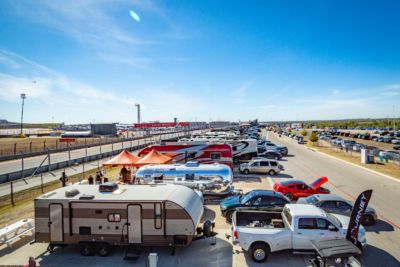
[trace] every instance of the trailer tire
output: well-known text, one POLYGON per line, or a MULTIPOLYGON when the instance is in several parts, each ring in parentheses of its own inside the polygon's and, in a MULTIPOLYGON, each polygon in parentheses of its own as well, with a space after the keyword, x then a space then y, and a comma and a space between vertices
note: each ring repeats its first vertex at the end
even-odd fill
POLYGON ((93 243, 85 242, 83 243, 81 243, 80 250, 81 255, 86 256, 93 256, 94 254, 94 247, 93 243))
POLYGON ((266 261, 269 255, 269 246, 262 242, 258 242, 256 243, 251 245, 250 252, 251 257, 253 261, 257 263, 261 263, 266 261))
POLYGON ((246 175, 247 175, 251 172, 247 169, 246 169, 242 172, 246 175))
POLYGON ((108 256, 110 253, 112 248, 111 247, 108 243, 99 243, 96 247, 96 252, 99 256, 104 257, 108 256))
POLYGON ((234 158, 233 160, 235 164, 239 164, 240 162, 239 158, 234 158))

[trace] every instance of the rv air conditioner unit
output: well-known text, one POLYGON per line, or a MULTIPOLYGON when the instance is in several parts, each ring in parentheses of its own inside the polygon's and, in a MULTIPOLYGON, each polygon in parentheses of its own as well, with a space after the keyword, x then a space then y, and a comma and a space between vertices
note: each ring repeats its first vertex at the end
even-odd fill
POLYGON ((99 185, 99 192, 113 192, 118 189, 118 185, 114 182, 105 182, 107 183, 102 183, 104 184, 99 185))

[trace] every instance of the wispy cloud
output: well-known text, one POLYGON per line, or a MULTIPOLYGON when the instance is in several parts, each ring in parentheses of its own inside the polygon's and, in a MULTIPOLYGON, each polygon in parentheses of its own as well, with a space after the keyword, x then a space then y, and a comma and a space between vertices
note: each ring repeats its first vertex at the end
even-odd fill
POLYGON ((338 94, 339 92, 339 90, 335 89, 334 92, 334 94, 338 94))
POLYGON ((76 104, 91 104, 89 105, 116 103, 132 106, 137 102, 134 98, 127 96, 118 96, 112 92, 99 89, 87 84, 82 83, 69 78, 62 73, 52 70, 16 54, 2 50, 0 53, 0 57, 7 60, 0 61, 7 68, 12 68, 16 65, 25 69, 24 76, 0 73, 0 95, 1 99, 11 102, 19 101, 19 97, 20 93, 25 93, 28 98, 34 98, 47 101, 48 103, 73 105, 76 104))
POLYGON ((268 109, 269 108, 273 108, 277 106, 274 105, 268 105, 264 106, 260 106, 259 108, 268 109))
POLYGON ((246 90, 252 85, 252 82, 247 82, 249 83, 246 83, 237 89, 232 92, 231 95, 233 96, 232 101, 233 103, 237 103, 237 104, 246 102, 244 98, 246 94, 246 90))
POLYGON ((400 89, 400 84, 396 84, 394 85, 390 85, 389 84, 388 89, 400 89))
POLYGON ((399 94, 399 92, 384 92, 382 93, 381 94, 381 95, 388 96, 394 96, 399 94))

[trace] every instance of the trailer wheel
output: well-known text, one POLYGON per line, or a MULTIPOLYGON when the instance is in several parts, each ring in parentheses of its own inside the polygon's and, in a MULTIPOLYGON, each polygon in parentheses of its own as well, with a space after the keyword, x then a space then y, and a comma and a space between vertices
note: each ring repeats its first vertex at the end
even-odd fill
POLYGON ((246 169, 242 172, 247 175, 251 172, 247 169, 246 169))
POLYGON ((256 243, 251 246, 250 253, 252 260, 257 263, 261 263, 266 261, 268 257, 269 253, 269 251, 268 246, 263 243, 256 243))
POLYGON ((239 164, 240 161, 239 158, 234 158, 233 160, 235 164, 239 164))
POLYGON ((81 255, 86 256, 93 256, 94 254, 94 245, 91 243, 86 242, 82 243, 80 247, 80 251, 81 255))
POLYGON ((96 251, 99 256, 104 257, 108 256, 110 254, 111 250, 111 246, 107 243, 99 243, 96 248, 96 251))

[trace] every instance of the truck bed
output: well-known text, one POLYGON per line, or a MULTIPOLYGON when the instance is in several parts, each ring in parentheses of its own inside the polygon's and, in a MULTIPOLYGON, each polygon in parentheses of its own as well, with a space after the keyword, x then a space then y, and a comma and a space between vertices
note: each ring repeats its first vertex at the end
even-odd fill
POLYGON ((256 228, 275 229, 288 229, 284 221, 280 212, 274 212, 252 211, 236 211, 235 222, 236 227, 256 228))

